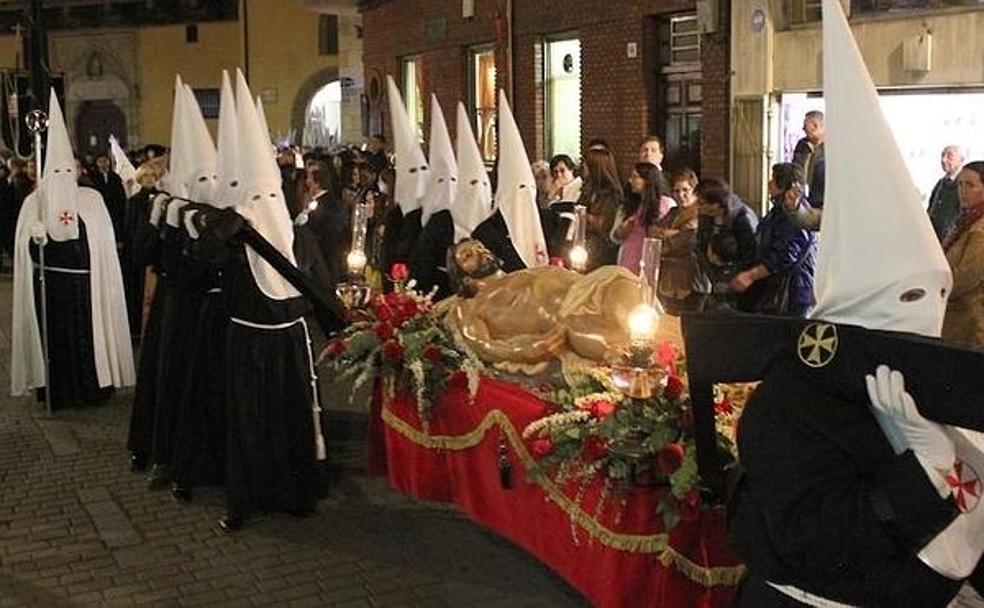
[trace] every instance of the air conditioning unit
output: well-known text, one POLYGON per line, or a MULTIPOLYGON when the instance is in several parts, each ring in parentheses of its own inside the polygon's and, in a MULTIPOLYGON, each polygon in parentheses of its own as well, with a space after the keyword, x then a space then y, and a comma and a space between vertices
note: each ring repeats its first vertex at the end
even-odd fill
POLYGON ((697 0, 696 4, 696 8, 698 27, 699 32, 703 34, 717 33, 719 25, 719 0, 697 0))

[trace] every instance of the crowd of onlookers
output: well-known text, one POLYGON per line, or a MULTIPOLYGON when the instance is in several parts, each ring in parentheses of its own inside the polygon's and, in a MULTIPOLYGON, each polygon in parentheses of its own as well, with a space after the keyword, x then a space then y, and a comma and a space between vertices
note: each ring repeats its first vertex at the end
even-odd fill
MULTIPOLYGON (((722 178, 698 175, 687 167, 663 167, 664 149, 659 137, 649 136, 640 142, 637 162, 622 176, 612 148, 603 138, 589 141, 579 163, 564 154, 533 163, 540 217, 552 262, 565 264, 574 239, 573 219, 578 205, 587 209, 584 245, 588 253, 587 270, 614 263, 638 273, 644 238, 662 239, 659 297, 669 312, 727 310, 803 317, 813 303, 813 285, 825 191, 824 120, 822 112, 809 112, 804 119, 804 133, 790 161, 773 165, 768 185, 769 203, 761 218, 733 192, 722 178)), ((370 281, 381 286, 384 272, 397 256, 381 235, 399 211, 392 198, 396 176, 383 136, 372 136, 361 146, 340 146, 331 150, 286 148, 277 151, 286 203, 294 223, 313 233, 335 278, 346 276, 345 257, 350 246, 352 211, 356 204, 366 204, 369 234, 366 243, 370 281)), ((954 273, 947 338, 984 345, 984 162, 965 163, 959 145, 944 148, 940 162, 944 174, 929 195, 928 214, 954 273)), ((103 193, 123 255, 134 218, 128 218, 124 183, 111 169, 108 155, 80 158, 80 182, 103 193)), ((0 171, 0 243, 10 257, 18 209, 35 182, 33 163, 11 156, 0 171)), ((136 169, 135 184, 127 185, 133 196, 151 196, 166 183, 167 149, 152 145, 130 155, 136 169)))

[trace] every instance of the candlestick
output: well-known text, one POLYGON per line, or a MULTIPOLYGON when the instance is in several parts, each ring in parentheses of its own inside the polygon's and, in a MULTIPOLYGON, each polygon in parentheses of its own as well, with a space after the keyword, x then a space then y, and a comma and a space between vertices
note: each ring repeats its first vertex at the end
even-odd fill
POLYGON ((584 204, 575 206, 574 233, 573 243, 568 255, 569 261, 572 269, 579 272, 583 272, 587 268, 588 256, 586 245, 587 208, 584 204))

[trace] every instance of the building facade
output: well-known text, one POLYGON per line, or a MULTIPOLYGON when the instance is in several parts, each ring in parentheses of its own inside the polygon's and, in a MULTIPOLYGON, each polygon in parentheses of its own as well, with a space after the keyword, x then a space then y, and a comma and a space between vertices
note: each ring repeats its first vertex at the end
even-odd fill
MULTIPOLYGON (((881 98, 882 105, 917 186, 926 196, 940 175, 939 154, 946 144, 961 145, 970 158, 984 158, 984 36, 984 6, 976 0, 841 0, 848 12, 855 37, 881 98)), ((732 132, 733 184, 746 201, 762 201, 770 164, 788 159, 800 136, 804 111, 823 108, 822 41, 820 25, 820 0, 732 0, 731 11, 733 74, 731 97, 733 115, 732 132)))
POLYGON ((615 2, 572 0, 560 4, 509 0, 363 0, 361 7, 365 35, 363 55, 370 130, 389 133, 384 76, 393 75, 422 133, 428 132, 431 93, 437 96, 452 130, 455 104, 464 102, 487 162, 495 159, 496 88, 506 91, 532 159, 546 159, 559 152, 578 158, 587 141, 602 137, 612 145, 623 173, 636 161, 639 142, 646 134, 658 134, 668 143, 667 168, 695 167, 707 175, 726 175, 729 167, 729 15, 724 2, 685 0, 622 0, 615 2))
MULTIPOLYGON (((174 1, 108 2, 73 0, 48 11, 48 47, 50 70, 64 79, 66 119, 79 151, 104 149, 110 132, 132 147, 169 141, 173 84, 176 73, 193 88, 214 134, 221 70, 245 69, 253 92, 262 98, 273 135, 290 142, 361 141, 364 129, 361 19, 352 4, 344 14, 317 12, 321 8, 300 0, 237 0, 218 2, 174 1)), ((0 16, 2 24, 14 23, 12 34, 0 36, 0 68, 4 73, 3 86, 8 90, 24 65, 18 10, 0 16)))

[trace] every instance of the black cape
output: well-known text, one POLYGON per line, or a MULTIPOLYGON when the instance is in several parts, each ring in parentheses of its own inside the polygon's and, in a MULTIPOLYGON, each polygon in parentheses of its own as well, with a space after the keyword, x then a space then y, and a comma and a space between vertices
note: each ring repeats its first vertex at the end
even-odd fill
POLYGON ((416 290, 422 293, 428 293, 436 287, 435 302, 448 297, 453 294, 447 269, 447 257, 449 248, 454 245, 454 225, 450 210, 442 210, 432 215, 418 238, 409 262, 410 276, 417 281, 416 290))
POLYGON ((527 268, 513 246, 510 239, 508 228, 500 211, 496 210, 492 215, 473 230, 472 237, 477 239, 483 243, 488 250, 500 260, 503 271, 507 273, 527 268))

